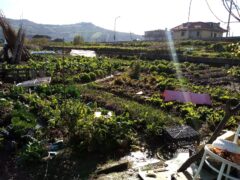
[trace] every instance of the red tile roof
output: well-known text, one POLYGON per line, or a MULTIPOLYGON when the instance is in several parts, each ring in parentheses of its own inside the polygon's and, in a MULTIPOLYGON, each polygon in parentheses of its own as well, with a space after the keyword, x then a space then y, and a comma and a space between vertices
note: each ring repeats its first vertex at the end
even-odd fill
POLYGON ((218 32, 226 32, 228 31, 220 27, 220 23, 208 22, 190 22, 188 23, 184 23, 171 29, 173 31, 191 30, 208 30, 218 32))

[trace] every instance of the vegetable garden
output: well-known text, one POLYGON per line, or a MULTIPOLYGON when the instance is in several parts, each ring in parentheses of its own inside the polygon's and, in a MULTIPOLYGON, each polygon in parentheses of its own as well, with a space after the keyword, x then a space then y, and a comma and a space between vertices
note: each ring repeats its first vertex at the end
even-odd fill
MULTIPOLYGON (((59 139, 63 140, 64 150, 86 155, 93 154, 123 154, 134 148, 144 146, 148 147, 153 140, 160 147, 164 138, 162 134, 163 128, 181 124, 187 124, 200 131, 202 136, 208 135, 224 115, 223 107, 228 99, 239 101, 240 68, 236 66, 230 67, 213 67, 205 64, 179 63, 162 60, 149 61, 137 60, 126 60, 101 57, 97 58, 75 57, 35 56, 25 64, 15 65, 1 64, 3 70, 19 69, 27 69, 44 70, 46 76, 52 76, 52 81, 50 85, 44 85, 31 88, 20 87, 4 82, 0 85, 0 150, 2 155, 11 152, 11 156, 8 160, 14 163, 15 171, 22 171, 20 175, 30 179, 42 179, 46 177, 56 179, 60 177, 64 178, 68 177, 73 178, 81 176, 88 177, 95 169, 93 168, 89 173, 73 171, 58 174, 56 170, 50 168, 50 173, 44 173, 28 174, 26 168, 31 165, 42 172, 45 171, 46 162, 42 159, 48 155, 49 145, 59 139), (207 93, 211 95, 213 106, 197 105, 191 103, 165 102, 162 92, 166 90, 181 90, 198 93, 207 93), (103 81, 95 81, 111 75, 115 76, 103 81), (100 116, 96 116, 96 112, 100 113, 100 116)), ((10 178, 4 163, 0 163, 0 174, 4 174, 6 178, 10 178)), ((227 125, 231 129, 238 121, 239 116, 233 116, 227 125)), ((61 157, 48 161, 52 165, 57 162, 62 162, 61 157)), ((5 162, 6 157, 1 156, 0 162, 5 162)))

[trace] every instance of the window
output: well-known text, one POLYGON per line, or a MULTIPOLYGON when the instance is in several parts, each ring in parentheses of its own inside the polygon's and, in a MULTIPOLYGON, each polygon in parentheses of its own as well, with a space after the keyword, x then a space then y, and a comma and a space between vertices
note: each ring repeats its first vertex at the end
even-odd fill
POLYGON ((183 30, 181 33, 181 36, 185 36, 185 32, 183 30))
POLYGON ((214 33, 214 38, 217 37, 217 33, 214 33))

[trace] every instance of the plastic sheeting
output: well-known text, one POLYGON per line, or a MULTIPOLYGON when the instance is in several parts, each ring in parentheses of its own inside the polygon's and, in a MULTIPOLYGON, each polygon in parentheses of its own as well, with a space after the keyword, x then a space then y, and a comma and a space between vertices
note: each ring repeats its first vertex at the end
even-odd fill
POLYGON ((49 84, 51 81, 51 77, 42 77, 44 78, 39 78, 32 80, 22 82, 17 84, 16 86, 29 87, 31 87, 45 84, 49 84))
POLYGON ((77 56, 92 57, 96 57, 96 55, 95 51, 89 50, 78 50, 72 49, 70 53, 71 56, 77 56))
POLYGON ((53 51, 31 51, 31 54, 34 55, 48 54, 57 54, 53 51))
POLYGON ((163 94, 164 98, 164 101, 176 101, 184 103, 190 102, 194 104, 208 105, 212 105, 211 99, 209 94, 203 94, 187 92, 181 91, 165 90, 163 94))

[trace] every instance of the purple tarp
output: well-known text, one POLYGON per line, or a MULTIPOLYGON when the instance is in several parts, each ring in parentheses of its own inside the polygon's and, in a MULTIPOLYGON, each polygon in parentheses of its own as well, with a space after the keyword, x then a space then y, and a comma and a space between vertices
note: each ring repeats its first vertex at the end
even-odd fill
POLYGON ((165 90, 163 94, 164 98, 164 101, 176 101, 185 103, 186 102, 192 102, 193 104, 197 104, 212 105, 211 99, 209 94, 202 94, 187 92, 181 91, 165 90))

